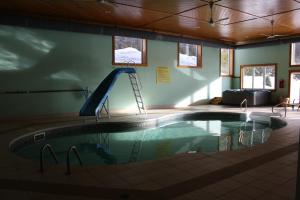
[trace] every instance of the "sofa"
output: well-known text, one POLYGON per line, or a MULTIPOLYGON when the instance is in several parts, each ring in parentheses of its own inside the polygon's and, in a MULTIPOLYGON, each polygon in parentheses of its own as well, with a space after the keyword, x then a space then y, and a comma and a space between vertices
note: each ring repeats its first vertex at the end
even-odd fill
POLYGON ((261 106, 270 105, 271 103, 271 91, 267 90, 261 90, 243 89, 233 89, 229 90, 223 91, 222 96, 222 103, 225 105, 240 105, 241 102, 245 99, 247 99, 247 105, 250 106, 261 106))

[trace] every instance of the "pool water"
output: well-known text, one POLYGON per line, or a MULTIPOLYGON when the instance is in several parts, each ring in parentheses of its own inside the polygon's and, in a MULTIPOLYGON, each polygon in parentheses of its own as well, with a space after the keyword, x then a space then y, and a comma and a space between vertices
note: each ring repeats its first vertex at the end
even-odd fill
MULTIPOLYGON (((88 164, 118 164, 158 159, 168 157, 176 154, 187 153, 229 151, 248 147, 266 142, 270 136, 272 130, 267 123, 255 121, 233 121, 211 120, 199 120, 197 121, 181 121, 172 123, 161 127, 150 129, 134 131, 108 133, 110 132, 88 133, 57 137, 24 146, 16 150, 17 154, 23 157, 38 160, 40 149, 44 144, 50 144, 53 148, 58 157, 60 163, 65 162, 67 149, 72 145, 76 145, 84 165, 88 164)), ((46 150, 45 155, 45 160, 50 163, 53 161, 50 155, 46 150)), ((75 155, 71 155, 71 163, 77 163, 75 155)))

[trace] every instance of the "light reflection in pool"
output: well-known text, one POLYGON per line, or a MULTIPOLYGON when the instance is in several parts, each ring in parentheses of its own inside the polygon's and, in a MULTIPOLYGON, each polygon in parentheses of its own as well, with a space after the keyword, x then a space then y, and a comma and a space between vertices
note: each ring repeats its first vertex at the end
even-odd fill
MULTIPOLYGON (((21 148, 16 151, 18 155, 28 158, 35 159, 39 159, 39 150, 44 144, 48 143, 52 145, 61 162, 65 161, 66 150, 69 146, 76 145, 85 164, 118 164, 148 160, 158 159, 182 153, 195 153, 200 152, 205 153, 209 152, 228 151, 250 147, 254 145, 264 143, 270 136, 272 129, 265 123, 254 121, 244 121, 198 120, 196 121, 184 121, 174 122, 158 128, 125 132, 113 133, 106 132, 96 133, 92 133, 52 138, 42 142, 28 145, 21 148)), ((46 155, 51 162, 50 157, 46 155)))

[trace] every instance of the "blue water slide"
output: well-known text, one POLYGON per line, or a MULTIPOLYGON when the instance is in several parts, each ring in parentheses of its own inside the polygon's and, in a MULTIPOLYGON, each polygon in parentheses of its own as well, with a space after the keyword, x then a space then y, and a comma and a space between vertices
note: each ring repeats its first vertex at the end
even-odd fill
POLYGON ((112 88, 118 77, 121 73, 126 73, 130 74, 132 73, 136 73, 136 70, 133 68, 117 68, 112 71, 98 86, 95 91, 91 94, 82 107, 80 111, 80 116, 95 116, 95 111, 98 106, 100 106, 100 107, 104 104, 109 92, 112 88))

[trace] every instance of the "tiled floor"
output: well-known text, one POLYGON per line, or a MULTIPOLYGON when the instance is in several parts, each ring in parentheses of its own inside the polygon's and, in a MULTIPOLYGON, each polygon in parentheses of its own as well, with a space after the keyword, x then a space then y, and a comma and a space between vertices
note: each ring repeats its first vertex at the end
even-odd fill
MULTIPOLYGON (((300 118, 300 112, 289 110, 286 118, 288 126, 275 131, 267 143, 243 150, 208 154, 181 154, 176 156, 155 161, 150 161, 113 166, 104 166, 74 167, 71 176, 64 176, 65 166, 49 166, 44 174, 38 172, 39 163, 21 158, 7 151, 9 141, 19 135, 49 126, 68 123, 75 123, 93 120, 73 117, 29 119, 23 120, 3 120, 0 124, 0 154, 1 158, 0 169, 0 200, 13 199, 63 199, 67 200, 88 199, 174 199, 178 200, 185 199, 212 199, 243 200, 254 199, 295 200, 298 148, 298 133, 300 118)), ((200 106, 182 110, 156 110, 150 111, 152 117, 178 112, 209 110, 222 110, 240 112, 238 108, 215 106, 200 106)), ((110 119, 114 121, 123 120, 131 120, 140 116, 130 115, 125 116, 121 115, 110 119)), ((272 108, 249 108, 249 111, 255 111, 270 112, 272 108)))

